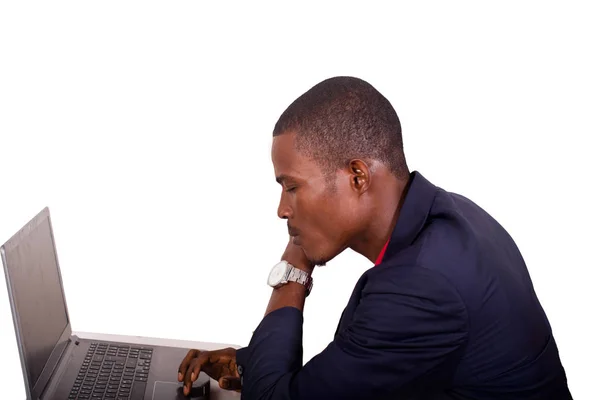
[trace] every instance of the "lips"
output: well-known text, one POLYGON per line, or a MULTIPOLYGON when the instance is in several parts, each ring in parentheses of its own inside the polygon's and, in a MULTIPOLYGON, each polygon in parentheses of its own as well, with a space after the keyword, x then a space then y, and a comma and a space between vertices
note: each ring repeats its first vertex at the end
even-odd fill
POLYGON ((293 227, 288 224, 288 232, 291 238, 292 238, 292 242, 293 244, 298 246, 301 244, 300 235, 300 231, 297 229, 293 227))
POLYGON ((290 236, 295 237, 299 236, 300 233, 299 232, 297 229, 292 227, 288 225, 288 232, 290 236))

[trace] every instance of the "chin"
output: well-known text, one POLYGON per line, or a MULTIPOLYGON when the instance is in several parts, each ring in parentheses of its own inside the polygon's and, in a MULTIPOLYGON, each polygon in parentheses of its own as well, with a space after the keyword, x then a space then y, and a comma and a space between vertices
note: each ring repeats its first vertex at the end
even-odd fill
POLYGON ((309 259, 312 265, 313 265, 316 267, 322 267, 326 266, 326 264, 328 260, 324 259, 309 259))
POLYGON ((325 266, 328 261, 330 261, 331 257, 324 257, 323 255, 319 255, 310 251, 305 248, 303 248, 303 250, 307 258, 311 264, 317 267, 321 267, 325 266))
POLYGON ((336 257, 346 249, 349 248, 346 246, 338 248, 332 246, 328 248, 324 247, 316 249, 316 251, 304 249, 305 254, 310 262, 315 266, 320 266, 318 267, 326 266, 326 263, 330 261, 336 257))
POLYGON ((325 265, 327 260, 324 259, 320 257, 316 257, 311 254, 304 249, 303 249, 307 260, 308 260, 310 264, 318 267, 319 266, 323 266, 325 265))
POLYGON ((308 261, 313 265, 317 267, 321 267, 326 266, 326 264, 340 254, 343 249, 340 250, 335 242, 322 240, 306 240, 302 242, 298 244, 302 249, 308 261))

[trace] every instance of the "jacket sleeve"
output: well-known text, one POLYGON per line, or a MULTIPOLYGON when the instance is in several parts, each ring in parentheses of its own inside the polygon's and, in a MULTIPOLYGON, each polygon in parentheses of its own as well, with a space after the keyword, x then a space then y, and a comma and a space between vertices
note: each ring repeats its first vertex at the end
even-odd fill
POLYGON ((247 347, 237 351, 237 362, 243 377, 242 400, 372 399, 392 397, 400 398, 424 395, 430 390, 438 390, 450 382, 468 336, 468 318, 466 309, 457 291, 440 274, 421 268, 408 267, 383 269, 371 275, 363 289, 361 299, 350 322, 321 353, 302 366, 302 312, 290 307, 277 310, 264 317, 247 347))

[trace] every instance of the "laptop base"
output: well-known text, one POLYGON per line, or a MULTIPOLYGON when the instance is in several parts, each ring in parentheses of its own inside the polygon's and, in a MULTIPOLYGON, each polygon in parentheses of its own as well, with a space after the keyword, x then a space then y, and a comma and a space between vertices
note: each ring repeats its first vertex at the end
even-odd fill
POLYGON ((137 343, 96 340, 73 336, 57 371, 60 377, 54 376, 51 382, 60 382, 47 388, 46 393, 42 394, 41 400, 74 400, 81 399, 92 400, 99 399, 122 400, 169 400, 210 399, 210 379, 203 371, 193 385, 192 392, 189 396, 184 396, 182 389, 183 384, 177 380, 178 367, 188 352, 187 348, 135 344, 137 343))

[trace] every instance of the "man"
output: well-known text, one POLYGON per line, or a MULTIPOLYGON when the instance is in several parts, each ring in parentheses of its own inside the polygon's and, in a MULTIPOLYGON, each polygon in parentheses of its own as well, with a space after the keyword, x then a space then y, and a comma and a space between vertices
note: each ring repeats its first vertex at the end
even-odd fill
POLYGON ((192 349, 180 365, 179 378, 186 392, 202 370, 228 389, 241 389, 243 399, 546 399, 572 399, 549 323, 537 298, 524 261, 511 237, 491 216, 467 198, 436 187, 417 171, 409 172, 404 155, 400 120, 389 101, 368 83, 352 77, 337 77, 320 82, 293 102, 280 117, 273 132, 272 157, 276 179, 283 187, 277 216, 287 220, 290 239, 281 259, 268 278, 274 289, 264 317, 246 348, 204 352, 192 349), (302 363, 302 338, 303 306, 311 287, 314 267, 324 264, 349 247, 376 264, 358 280, 331 344, 303 367, 302 363))

